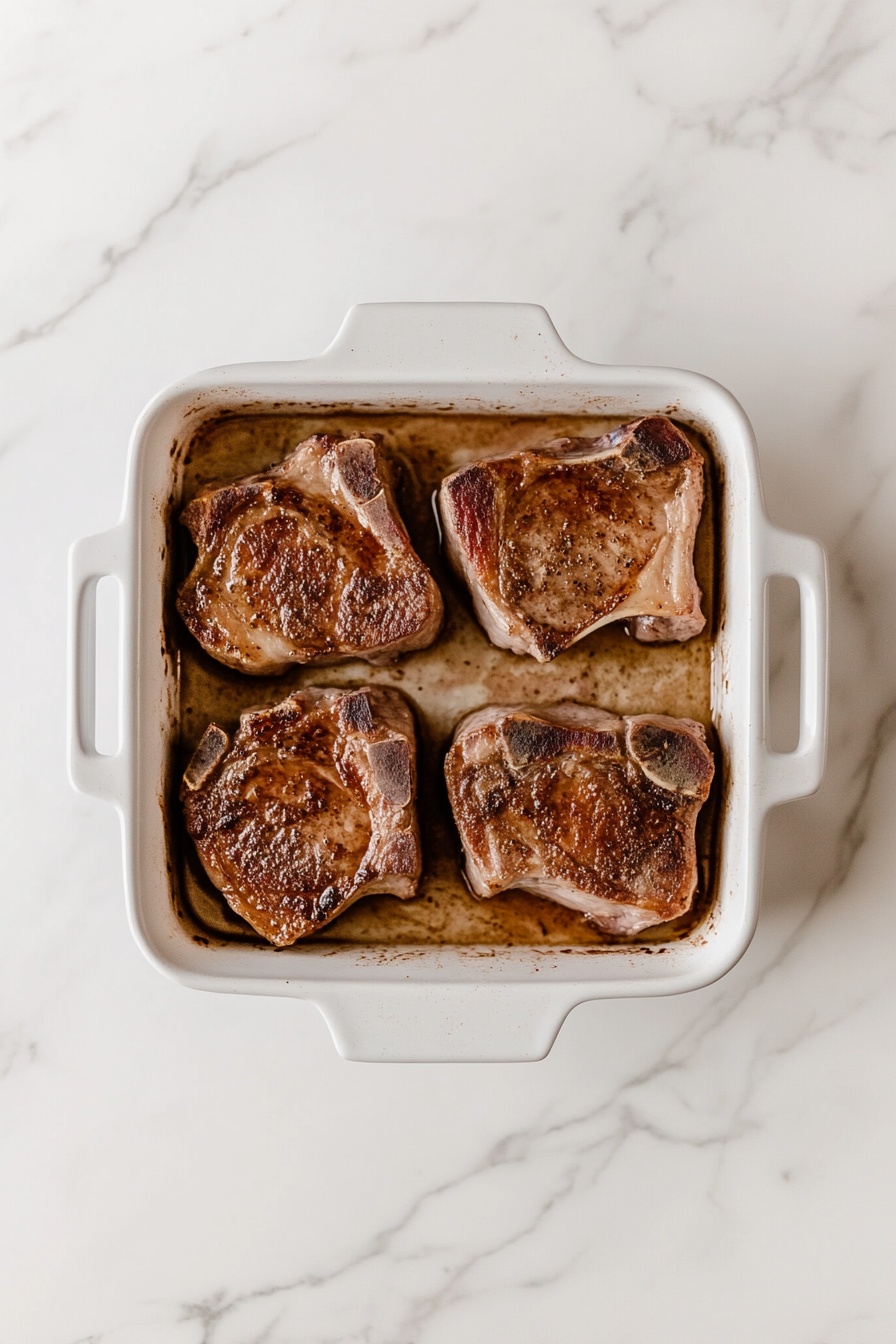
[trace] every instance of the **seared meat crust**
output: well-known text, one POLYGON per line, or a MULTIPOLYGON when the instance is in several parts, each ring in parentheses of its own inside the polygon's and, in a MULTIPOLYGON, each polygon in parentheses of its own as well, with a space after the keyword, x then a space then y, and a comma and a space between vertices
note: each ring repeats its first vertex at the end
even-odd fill
POLYGON ((416 555, 399 516, 376 437, 344 440, 319 434, 303 442, 276 469, 203 492, 188 504, 181 516, 199 551, 197 562, 178 592, 177 607, 187 626, 209 654, 227 665, 251 674, 278 674, 292 664, 329 663, 358 657, 377 664, 431 644, 440 629, 443 611, 441 595, 425 564, 416 555))
POLYGON ((390 689, 367 687, 359 691, 305 689, 278 704, 245 712, 232 743, 221 726, 210 724, 185 773, 181 793, 187 827, 207 874, 234 910, 274 945, 285 946, 323 926, 363 895, 381 891, 403 898, 415 895, 421 871, 421 855, 416 812, 416 752, 413 716, 403 696, 390 689))
POLYGON ((473 463, 444 479, 439 497, 448 554, 471 590, 477 615, 494 644, 547 661, 593 630, 612 621, 629 618, 634 637, 646 641, 687 639, 700 632, 705 622, 693 568, 693 548, 703 500, 703 461, 685 434, 664 416, 635 420, 597 439, 559 439, 540 447, 473 463))
POLYGON ((467 882, 476 896, 489 897, 509 888, 524 889, 580 910, 607 932, 629 935, 687 912, 697 886, 695 824, 713 778, 714 764, 702 727, 693 721, 654 715, 621 717, 569 702, 550 707, 490 707, 467 717, 458 726, 444 765, 450 800, 465 852, 467 882))

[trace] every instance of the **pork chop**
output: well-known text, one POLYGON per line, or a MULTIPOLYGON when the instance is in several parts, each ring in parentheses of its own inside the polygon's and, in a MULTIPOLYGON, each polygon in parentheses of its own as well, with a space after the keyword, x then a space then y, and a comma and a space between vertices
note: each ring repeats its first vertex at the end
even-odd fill
POLYGON ((449 796, 465 852, 467 881, 475 896, 490 897, 509 888, 523 889, 581 911, 603 931, 630 935, 687 912, 698 884, 694 825, 708 794, 715 767, 700 724, 658 715, 621 717, 568 701, 549 708, 492 706, 470 715, 458 725, 445 765, 449 796))
POLYGON ((286 946, 324 926, 363 895, 380 892, 406 898, 415 895, 422 865, 416 810, 416 754, 413 716, 402 695, 390 689, 366 687, 359 691, 303 689, 272 706, 245 711, 233 741, 219 725, 210 723, 185 773, 181 793, 187 828, 209 877, 235 911, 272 944, 286 946))
POLYGON ((597 439, 563 438, 542 446, 472 463, 444 479, 439 496, 448 556, 471 590, 477 616, 493 644, 546 662, 590 632, 612 621, 628 620, 634 637, 643 641, 685 640, 699 633, 705 624, 693 564, 694 543, 703 501, 703 461, 685 433, 663 416, 635 420, 597 439))
POLYGON ((379 664, 434 642, 444 614, 441 595, 428 569, 416 554, 400 519, 377 437, 346 439, 317 434, 303 442, 275 469, 203 492, 188 504, 181 516, 198 549, 198 559, 178 592, 177 607, 188 628, 208 653, 227 665, 251 674, 279 674, 292 664, 329 663, 356 658, 379 664))

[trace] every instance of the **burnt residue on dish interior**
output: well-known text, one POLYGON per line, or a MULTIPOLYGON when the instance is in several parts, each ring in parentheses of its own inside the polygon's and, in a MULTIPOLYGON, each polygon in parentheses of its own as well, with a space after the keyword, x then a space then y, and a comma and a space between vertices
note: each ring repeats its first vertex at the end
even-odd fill
POLYGON ((403 902, 388 896, 365 897, 306 943, 531 946, 655 944, 687 936, 706 915, 712 902, 722 765, 710 719, 710 660, 718 613, 718 479, 710 452, 700 443, 707 464, 706 495, 694 561, 707 621, 704 633, 684 644, 640 645, 615 624, 594 632, 546 665, 492 646, 474 618, 468 593, 442 556, 431 498, 445 474, 487 454, 524 448, 561 436, 596 436, 621 423, 621 418, 553 416, 541 417, 332 413, 221 413, 202 424, 186 448, 181 499, 185 503, 203 487, 267 469, 312 433, 344 434, 378 432, 396 470, 398 504, 417 551, 431 569, 446 601, 445 627, 434 645, 385 668, 356 661, 336 666, 299 668, 276 678, 252 677, 230 670, 207 656, 183 626, 173 606, 177 587, 196 555, 175 507, 170 510, 170 558, 165 631, 178 665, 180 713, 172 732, 170 783, 166 803, 174 904, 190 933, 201 942, 261 942, 252 929, 232 911, 204 873, 184 825, 177 794, 183 771, 210 720, 232 731, 245 708, 278 700, 300 686, 358 687, 368 682, 398 688, 407 696, 417 717, 419 761, 419 813, 424 851, 424 872, 419 897, 403 902), (490 703, 548 704, 568 698, 623 714, 654 712, 695 719, 704 725, 717 759, 716 783, 697 823, 699 889, 690 914, 627 939, 602 933, 573 911, 536 896, 514 891, 481 902, 470 895, 463 881, 460 843, 450 812, 441 766, 456 722, 470 711, 490 703))

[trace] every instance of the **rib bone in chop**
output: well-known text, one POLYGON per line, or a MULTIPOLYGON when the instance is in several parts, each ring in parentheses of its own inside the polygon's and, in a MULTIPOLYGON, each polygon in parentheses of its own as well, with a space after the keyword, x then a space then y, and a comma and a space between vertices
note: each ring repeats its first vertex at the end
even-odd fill
POLYGON ((378 664, 432 643, 440 627, 443 609, 440 591, 409 541, 383 467, 377 438, 341 439, 319 434, 301 443, 278 467, 199 494, 181 514, 200 552, 193 570, 180 588, 176 605, 187 626, 209 654, 227 665, 252 674, 278 674, 291 664, 330 663, 356 657, 378 664))
POLYGON ((699 723, 656 715, 617 717, 604 711, 568 702, 551 707, 488 707, 469 716, 459 724, 445 764, 450 799, 465 851, 467 880, 475 895, 487 898, 509 888, 523 889, 584 912, 601 930, 630 935, 688 911, 697 885, 695 823, 713 778, 714 763, 699 723))
POLYGON ((414 723, 409 707, 397 691, 368 687, 356 692, 314 689, 300 690, 277 705, 244 712, 232 744, 224 730, 213 722, 206 731, 186 771, 181 792, 187 826, 208 876, 234 910, 272 943, 284 947, 322 927, 361 896, 379 892, 406 898, 415 895, 421 870, 421 855, 415 807, 416 773, 414 723))
POLYGON ((693 548, 703 500, 703 462, 686 435, 664 416, 633 421, 597 439, 560 439, 539 447, 473 463, 446 477, 439 493, 449 558, 472 591, 476 614, 494 644, 546 662, 597 627, 628 618, 633 635, 643 641, 685 640, 699 633, 705 624, 693 567, 693 548))

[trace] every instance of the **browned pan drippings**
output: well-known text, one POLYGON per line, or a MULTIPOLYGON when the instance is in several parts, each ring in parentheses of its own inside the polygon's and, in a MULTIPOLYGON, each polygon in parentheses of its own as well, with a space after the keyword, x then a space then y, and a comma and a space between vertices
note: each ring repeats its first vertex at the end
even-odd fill
POLYGON ((369 682, 401 689, 414 707, 419 731, 419 808, 425 863, 420 896, 405 903, 384 895, 365 898, 308 941, 365 944, 597 945, 617 942, 656 943, 687 935, 708 911, 713 887, 712 853, 721 791, 719 777, 696 829, 701 883, 691 914, 624 940, 601 933, 568 908, 522 893, 507 893, 482 902, 469 895, 461 875, 460 846, 450 813, 441 766, 455 723, 469 711, 489 703, 550 703, 569 698, 623 714, 651 712, 696 719, 706 726, 711 744, 710 685, 711 649, 718 621, 717 546, 718 486, 707 450, 707 490, 694 558, 707 621, 703 634, 684 644, 642 645, 614 625, 595 632, 546 665, 493 647, 475 621, 468 594, 441 557, 431 495, 447 473, 485 454, 530 446, 561 436, 596 436, 621 423, 621 418, 342 414, 225 414, 205 422, 188 446, 181 501, 186 502, 206 483, 224 481, 268 468, 310 434, 379 432, 398 471, 398 503, 417 551, 432 570, 445 598, 446 623, 433 647, 404 657, 394 668, 375 668, 363 662, 296 670, 278 678, 252 677, 228 669, 203 654, 174 611, 174 593, 192 561, 189 538, 177 521, 180 502, 170 511, 171 561, 166 606, 167 641, 179 667, 180 721, 175 727, 167 806, 174 904, 193 936, 205 941, 261 941, 231 910, 204 874, 185 831, 176 794, 183 769, 211 719, 231 730, 246 707, 277 701, 299 686, 357 687, 369 682))

